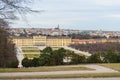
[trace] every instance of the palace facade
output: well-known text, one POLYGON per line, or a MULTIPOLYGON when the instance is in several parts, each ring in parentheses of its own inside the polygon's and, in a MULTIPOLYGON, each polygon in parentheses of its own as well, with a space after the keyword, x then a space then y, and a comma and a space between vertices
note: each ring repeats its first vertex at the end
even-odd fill
POLYGON ((72 39, 69 37, 64 36, 66 37, 59 36, 61 37, 57 37, 45 36, 34 36, 32 37, 27 37, 29 38, 23 37, 13 37, 12 42, 13 40, 13 43, 17 46, 49 46, 54 47, 65 46, 69 46, 67 45, 71 44, 72 39))

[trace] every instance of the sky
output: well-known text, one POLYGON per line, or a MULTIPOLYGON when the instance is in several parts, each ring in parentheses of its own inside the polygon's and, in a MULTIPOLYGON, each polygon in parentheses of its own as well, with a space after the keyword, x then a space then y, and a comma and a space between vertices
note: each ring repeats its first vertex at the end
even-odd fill
POLYGON ((43 10, 43 11, 39 13, 23 14, 25 17, 24 19, 22 18, 13 22, 14 23, 10 25, 13 27, 15 27, 19 28, 23 27, 30 28, 28 27, 37 28, 55 28, 59 24, 61 29, 68 29, 85 30, 103 30, 116 31, 120 31, 120 0, 34 0, 34 3, 28 5, 33 9, 38 10, 43 10))

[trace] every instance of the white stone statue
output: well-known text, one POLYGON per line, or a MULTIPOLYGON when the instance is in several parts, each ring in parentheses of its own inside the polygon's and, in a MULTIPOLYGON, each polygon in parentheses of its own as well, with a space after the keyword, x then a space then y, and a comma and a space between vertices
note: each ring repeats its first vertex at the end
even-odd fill
POLYGON ((16 55, 19 65, 18 63, 18 68, 22 68, 23 66, 22 65, 22 61, 24 58, 23 53, 21 47, 16 47, 16 55))

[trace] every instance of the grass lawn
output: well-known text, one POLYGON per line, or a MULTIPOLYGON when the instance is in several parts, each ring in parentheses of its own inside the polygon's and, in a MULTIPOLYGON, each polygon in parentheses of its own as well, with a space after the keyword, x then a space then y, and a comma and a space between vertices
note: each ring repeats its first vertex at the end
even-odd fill
POLYGON ((110 68, 116 70, 120 72, 120 63, 110 63, 106 64, 100 64, 100 66, 102 66, 110 68))
POLYGON ((39 50, 39 48, 37 47, 22 47, 22 50, 39 50))
POLYGON ((52 47, 53 50, 57 50, 61 47, 52 47))
POLYGON ((40 54, 40 51, 38 47, 22 47, 22 50, 24 54, 23 53, 24 57, 31 58, 39 58, 40 54))
POLYGON ((24 57, 31 58, 39 58, 40 54, 24 54, 23 53, 24 57))
POLYGON ((120 73, 85 73, 83 74, 66 74, 62 75, 64 74, 54 75, 43 75, 29 76, 21 76, 7 77, 0 77, 0 79, 48 79, 51 78, 49 79, 54 78, 96 78, 100 77, 98 78, 102 77, 100 78, 107 77, 120 77, 120 73))
POLYGON ((21 50, 24 52, 39 52, 40 54, 40 50, 21 50))
POLYGON ((25 68, 0 68, 0 72, 39 72, 52 71, 67 71, 80 70, 94 70, 86 67, 78 66, 52 66, 54 67, 51 66, 49 67, 39 67, 25 68))

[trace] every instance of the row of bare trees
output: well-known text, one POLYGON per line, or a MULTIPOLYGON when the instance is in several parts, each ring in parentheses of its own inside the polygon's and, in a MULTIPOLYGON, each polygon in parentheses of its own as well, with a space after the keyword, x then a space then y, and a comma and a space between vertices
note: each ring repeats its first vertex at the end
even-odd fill
POLYGON ((98 43, 94 44, 72 44, 69 46, 78 50, 84 51, 94 54, 92 53, 100 52, 104 52, 110 50, 114 51, 115 52, 120 52, 120 43, 98 43))

